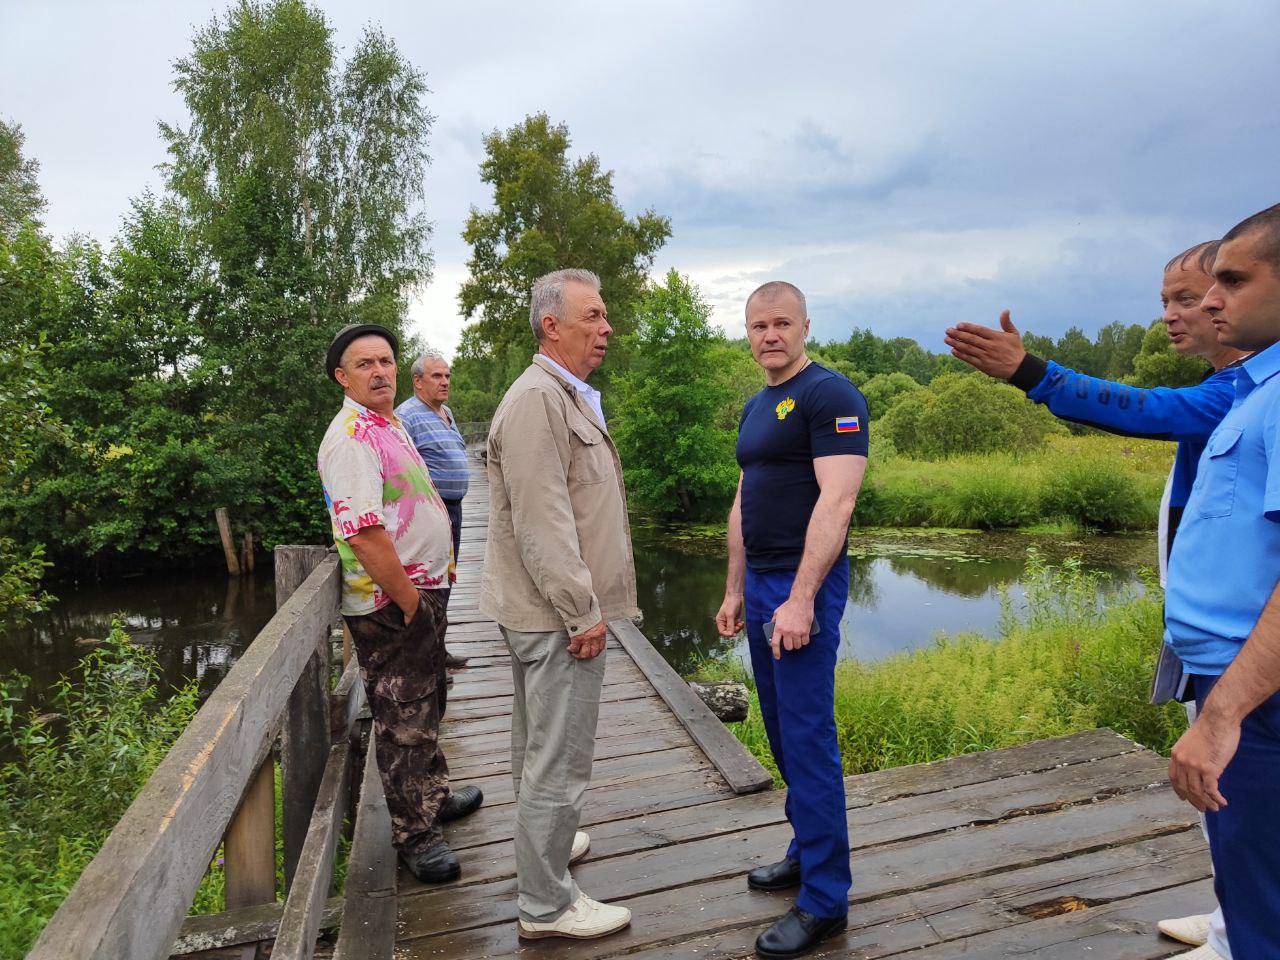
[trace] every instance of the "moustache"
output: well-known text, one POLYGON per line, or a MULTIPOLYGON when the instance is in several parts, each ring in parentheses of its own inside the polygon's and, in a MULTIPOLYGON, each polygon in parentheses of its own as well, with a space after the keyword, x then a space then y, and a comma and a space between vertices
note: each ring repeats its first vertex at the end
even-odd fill
POLYGON ((370 388, 375 389, 380 387, 391 386, 390 381, 384 378, 375 378, 370 381, 370 388))

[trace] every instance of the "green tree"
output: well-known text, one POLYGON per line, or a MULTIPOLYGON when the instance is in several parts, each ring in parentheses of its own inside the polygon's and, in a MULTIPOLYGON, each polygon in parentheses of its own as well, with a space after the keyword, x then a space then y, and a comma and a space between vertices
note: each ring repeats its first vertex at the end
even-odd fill
POLYGON ((1027 452, 1042 446, 1047 435, 1065 431, 1044 407, 1029 403, 1018 389, 976 374, 946 374, 936 378, 926 387, 902 396, 879 421, 879 429, 890 438, 899 453, 923 459, 933 459, 958 454, 996 452, 1027 452))
POLYGON ((1125 325, 1117 321, 1100 329, 1096 338, 1096 348, 1098 363, 1101 370, 1100 376, 1112 380, 1119 380, 1133 373, 1133 363, 1140 350, 1147 329, 1139 324, 1125 325))
POLYGON ((339 396, 319 364, 336 329, 351 321, 375 321, 399 333, 408 295, 430 277, 429 226, 420 205, 431 117, 423 106, 425 79, 380 31, 367 27, 346 62, 340 64, 332 28, 320 10, 299 0, 242 1, 195 33, 192 54, 176 63, 176 86, 191 114, 188 126, 161 125, 170 156, 166 179, 203 263, 208 265, 212 291, 199 310, 200 372, 193 376, 210 387, 208 415, 217 447, 233 461, 223 495, 269 541, 322 539, 325 531, 314 472, 315 447, 339 396))
MULTIPOLYGON (((47 343, 42 333, 31 326, 30 319, 43 313, 53 298, 58 268, 57 258, 38 221, 45 202, 37 184, 37 162, 22 155, 23 135, 20 126, 0 121, 0 420, 8 426, 4 453, 0 454, 0 525, 12 498, 27 485, 26 472, 40 445, 63 436, 61 427, 47 403, 45 357, 47 343)), ((34 611, 50 598, 38 586, 46 568, 43 543, 35 525, 18 523, 0 526, 0 616, 16 617, 34 611)))
POLYGON ((612 429, 624 466, 629 492, 636 504, 659 516, 701 517, 722 515, 735 493, 738 473, 734 458, 737 392, 727 374, 735 372, 715 363, 717 351, 726 350, 725 337, 709 323, 710 309, 689 281, 672 269, 662 285, 653 287, 636 305, 636 331, 630 336, 635 363, 616 379, 612 429))
POLYGON ((25 224, 32 223, 37 227, 41 226, 40 217, 46 204, 37 182, 38 164, 33 158, 25 157, 23 153, 25 138, 20 125, 0 120, 0 239, 10 241, 25 224))
POLYGON ((1210 370, 1210 365, 1201 358, 1181 355, 1174 350, 1162 321, 1156 319, 1146 331, 1140 351, 1133 361, 1133 373, 1124 381, 1140 387, 1168 386, 1173 387, 1189 386, 1200 382, 1210 370))
MULTIPOLYGON (((572 162, 569 157, 570 137, 565 124, 554 124, 541 112, 502 132, 495 130, 483 138, 486 155, 479 168, 482 181, 492 186, 494 207, 484 212, 473 207, 462 235, 473 251, 467 265, 471 273, 458 294, 461 311, 471 323, 464 330, 459 356, 463 369, 458 378, 491 395, 499 395, 526 364, 534 345, 528 317, 530 288, 537 277, 557 269, 574 267, 590 269, 599 276, 612 327, 622 337, 634 328, 633 304, 643 293, 655 255, 671 234, 670 221, 650 210, 629 219, 614 197, 612 177, 594 154, 572 162), (512 365, 510 347, 521 360, 512 365)), ((615 355, 609 363, 610 376, 626 365, 615 355)))
POLYGON ((880 374, 866 381, 860 388, 867 401, 871 419, 878 419, 890 410, 895 403, 908 394, 923 389, 911 376, 901 372, 896 372, 889 374, 880 374))

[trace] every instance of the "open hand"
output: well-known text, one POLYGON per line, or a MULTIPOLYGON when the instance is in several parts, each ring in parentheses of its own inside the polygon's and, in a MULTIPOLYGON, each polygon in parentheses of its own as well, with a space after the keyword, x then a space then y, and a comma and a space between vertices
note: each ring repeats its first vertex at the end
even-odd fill
POLYGON ((977 324, 961 323, 946 330, 944 340, 954 356, 992 377, 1006 380, 1014 375, 1026 354, 1020 333, 1011 321, 1010 312, 1006 310, 1001 313, 999 330, 977 324))

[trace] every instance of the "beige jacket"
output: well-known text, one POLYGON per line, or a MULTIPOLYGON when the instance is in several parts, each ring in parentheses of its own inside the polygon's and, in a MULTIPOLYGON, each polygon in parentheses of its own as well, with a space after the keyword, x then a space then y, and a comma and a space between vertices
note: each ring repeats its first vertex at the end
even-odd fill
POLYGON ((567 630, 573 636, 603 620, 638 617, 634 566, 621 465, 614 444, 582 397, 558 372, 536 359, 511 386, 494 413, 487 442, 487 471, 490 488, 490 516, 480 600, 480 612, 510 630, 533 632, 567 630))

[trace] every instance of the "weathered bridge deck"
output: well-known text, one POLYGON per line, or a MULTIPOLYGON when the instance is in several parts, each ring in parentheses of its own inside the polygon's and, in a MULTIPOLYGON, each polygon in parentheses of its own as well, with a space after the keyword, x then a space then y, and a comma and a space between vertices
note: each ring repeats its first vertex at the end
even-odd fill
MULTIPOLYGON (((847 795, 854 875, 849 932, 814 955, 830 957, 1058 957, 1162 958, 1188 949, 1156 934, 1156 919, 1206 910, 1212 899, 1209 860, 1194 811, 1167 786, 1166 761, 1105 729, 1062 739, 848 778, 847 795)), ((599 941, 518 941, 516 934, 509 743, 511 684, 506 648, 495 625, 480 618, 475 606, 488 507, 482 481, 467 500, 458 590, 450 606, 449 648, 473 659, 455 675, 443 736, 454 780, 482 786, 487 802, 475 815, 446 829, 463 863, 463 877, 444 887, 426 888, 401 869, 395 956, 409 958, 551 957, 724 958, 751 956, 755 935, 791 905, 791 896, 748 891, 743 873, 780 855, 788 838, 781 791, 735 795, 617 638, 611 634, 592 785, 587 794, 582 825, 592 836, 591 852, 573 871, 582 888, 595 898, 627 904, 635 914, 630 930, 599 941)))

